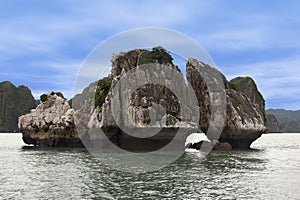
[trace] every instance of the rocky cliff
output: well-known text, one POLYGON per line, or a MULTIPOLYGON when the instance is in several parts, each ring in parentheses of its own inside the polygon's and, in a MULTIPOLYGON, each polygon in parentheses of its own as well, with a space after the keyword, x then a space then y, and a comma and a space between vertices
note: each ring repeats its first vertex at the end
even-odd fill
POLYGON ((230 80, 228 84, 231 89, 238 91, 242 93, 248 97, 250 99, 251 103, 258 105, 261 113, 264 115, 264 120, 266 120, 265 117, 265 101, 262 95, 258 90, 257 86, 254 81, 251 77, 237 77, 231 80, 230 80))
POLYGON ((111 142, 123 149, 130 150, 153 150, 158 149, 170 143, 179 129, 186 135, 180 142, 181 145, 176 148, 184 148, 184 141, 186 136, 191 133, 197 131, 195 122, 193 125, 193 120, 197 115, 195 111, 186 106, 186 102, 177 98, 172 92, 179 93, 184 89, 177 86, 173 91, 162 85, 153 83, 162 79, 164 82, 167 77, 184 83, 184 79, 178 67, 173 64, 171 59, 164 49, 153 49, 152 51, 144 50, 133 50, 126 53, 111 56, 112 68, 110 77, 100 80, 97 86, 95 102, 97 108, 93 112, 91 119, 87 122, 86 118, 89 108, 80 109, 77 116, 81 130, 90 130, 89 135, 93 143, 99 144, 103 142, 103 138, 98 136, 98 141, 95 141, 96 135, 92 135, 97 130, 101 129, 111 142), (141 71, 134 72, 130 78, 133 82, 128 81, 122 82, 121 77, 125 74, 129 75, 132 69, 137 69, 141 71), (154 72, 143 69, 143 64, 149 64, 149 68, 156 68, 157 72, 154 72), (141 79, 149 83, 136 88, 133 85, 138 83, 141 79), (182 105, 188 115, 181 114, 180 111, 182 105), (128 132, 140 135, 137 137, 127 134, 128 132), (157 57, 160 59, 155 60, 157 54, 164 55, 157 57), (153 131, 158 131, 158 133, 152 136, 153 131), (117 104, 115 108, 111 106, 117 104), (150 59, 151 64, 147 63, 150 59), (170 71, 166 70, 166 66, 170 71), (110 80, 110 84, 106 83, 110 80))
POLYGON ((19 131, 18 126, 18 117, 26 113, 31 109, 36 107, 36 103, 32 95, 30 90, 27 87, 23 86, 15 87, 11 82, 7 81, 0 83, 0 132, 15 132, 19 131))
MULTIPOLYGON (((97 109, 95 109, 89 122, 81 123, 88 129, 102 129, 111 141, 117 145, 125 149, 156 149, 166 144, 172 140, 177 129, 180 128, 187 130, 183 135, 183 139, 192 132, 197 131, 202 131, 206 133, 211 124, 211 117, 216 114, 211 112, 211 94, 209 94, 205 80, 201 76, 195 69, 197 66, 220 75, 222 80, 226 94, 226 117, 223 128, 221 132, 220 138, 214 138, 214 134, 211 134, 212 140, 219 139, 219 142, 230 144, 232 148, 249 148, 251 143, 267 131, 265 126, 264 101, 253 80, 248 77, 235 79, 230 82, 226 80, 225 76, 215 69, 194 59, 188 59, 186 65, 187 79, 194 92, 199 103, 195 109, 187 108, 188 116, 181 116, 180 111, 180 106, 189 107, 180 101, 173 92, 160 85, 148 84, 140 87, 135 91, 119 85, 117 91, 113 96, 112 88, 116 87, 117 83, 121 81, 121 77, 133 69, 139 68, 140 60, 151 60, 152 63, 154 58, 148 59, 143 58, 143 50, 134 50, 126 53, 122 53, 112 56, 111 60, 112 64, 112 70, 109 79, 111 83, 108 93, 104 92, 104 88, 98 87, 100 94, 106 94, 104 99, 97 109), (118 126, 135 127, 140 133, 148 128, 162 128, 161 133, 149 138, 135 138, 128 135, 118 126), (112 102, 117 95, 118 99, 125 97, 127 98, 119 100, 123 103, 119 105, 118 116, 113 116, 112 102), (196 129, 195 119, 192 119, 198 109, 200 117, 198 122, 201 130, 196 129), (164 113, 157 112, 157 105, 163 106, 164 113), (155 120, 152 119, 154 114, 155 120)), ((166 62, 154 59, 154 65, 158 67, 162 63, 181 74, 175 78, 179 80, 183 78, 179 69, 174 65, 170 59, 166 62)), ((144 73, 142 76, 148 80, 153 80, 162 75, 165 77, 176 76, 175 74, 164 74, 165 70, 161 69, 161 73, 156 75, 144 73)), ((142 75, 137 73, 131 78, 139 79, 142 75)), ((178 91, 184 91, 184 88, 177 87, 178 91)), ((131 133, 136 131, 130 129, 131 133)), ((214 101, 220 101, 215 98, 214 101)))
MULTIPOLYGON (((264 101, 255 84, 251 78, 247 77, 244 78, 240 77, 228 83, 225 77, 222 74, 225 89, 226 91, 226 118, 223 130, 218 140, 221 142, 227 142, 234 148, 250 148, 251 143, 267 131, 267 130, 264 124, 264 101), (250 89, 246 86, 249 85, 250 89)), ((205 68, 212 68, 210 66, 193 59, 189 59, 187 62, 187 79, 196 92, 200 107, 200 117, 201 115, 200 126, 201 128, 206 134, 207 128, 210 124, 211 114, 210 110, 211 102, 209 93, 203 77, 197 72, 196 67, 205 68)), ((215 140, 212 135, 212 137, 208 139, 215 140)))
POLYGON ((68 101, 63 97, 61 93, 53 93, 42 94, 40 103, 36 109, 31 110, 30 113, 20 116, 19 119, 18 125, 23 135, 23 141, 27 144, 32 144, 36 146, 47 147, 83 147, 79 136, 76 129, 73 116, 74 110, 70 108, 68 101))
POLYGON ((26 143, 43 146, 82 146, 78 132, 85 146, 108 147, 112 144, 127 150, 156 150, 170 144, 176 149, 183 149, 186 137, 193 132, 202 131, 217 145, 216 149, 226 147, 226 149, 249 148, 252 142, 267 130, 265 126, 264 101, 253 80, 248 77, 240 77, 229 82, 217 69, 193 59, 188 59, 186 63, 186 77, 189 84, 185 84, 184 76, 179 69, 172 61, 172 57, 161 47, 157 47, 150 50, 142 50, 138 49, 111 55, 112 68, 110 75, 85 89, 82 95, 78 95, 72 100, 73 108, 77 108, 74 114, 67 101, 62 97, 56 94, 49 94, 43 95, 41 104, 30 113, 19 118, 19 126, 23 133, 23 138, 26 143), (199 74, 198 69, 202 70, 205 74, 199 74))

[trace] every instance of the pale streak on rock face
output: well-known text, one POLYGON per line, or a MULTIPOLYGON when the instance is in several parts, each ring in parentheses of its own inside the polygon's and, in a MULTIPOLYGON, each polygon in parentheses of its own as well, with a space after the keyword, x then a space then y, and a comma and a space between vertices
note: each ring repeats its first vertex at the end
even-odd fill
POLYGON ((29 113, 19 117, 18 125, 23 135, 23 139, 26 144, 32 144, 37 146, 62 147, 81 147, 82 145, 74 124, 74 117, 73 119, 74 110, 70 108, 70 106, 67 100, 55 94, 47 93, 47 99, 45 102, 41 102, 38 106, 29 113))

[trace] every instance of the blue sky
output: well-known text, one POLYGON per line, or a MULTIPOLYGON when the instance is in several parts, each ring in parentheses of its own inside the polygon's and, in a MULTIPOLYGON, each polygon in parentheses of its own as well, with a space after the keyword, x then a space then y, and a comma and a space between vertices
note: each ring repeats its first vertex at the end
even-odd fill
POLYGON ((0 81, 8 80, 17 85, 26 85, 31 89, 35 97, 46 91, 62 91, 69 99, 73 94, 73 85, 81 65, 92 49, 101 42, 114 35, 130 29, 145 27, 159 27, 171 29, 181 32, 191 37, 204 47, 216 64, 218 69, 229 79, 240 75, 253 77, 266 100, 266 108, 300 109, 300 1, 269 1, 258 0, 240 1, 236 0, 184 1, 90 1, 83 1, 67 0, 63 1, 37 0, 12 0, 8 1, 1 1, 0 12, 0 81))

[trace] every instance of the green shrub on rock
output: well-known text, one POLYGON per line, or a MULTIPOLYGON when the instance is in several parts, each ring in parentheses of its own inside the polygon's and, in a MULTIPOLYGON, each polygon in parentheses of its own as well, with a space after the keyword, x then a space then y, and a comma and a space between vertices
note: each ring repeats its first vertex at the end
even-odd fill
POLYGON ((65 99, 66 99, 61 92, 56 92, 52 91, 51 94, 51 95, 55 95, 56 93, 56 95, 65 99))
POLYGON ((108 77, 106 77, 98 81, 96 88, 95 97, 95 107, 101 107, 104 102, 107 95, 111 86, 111 79, 108 77))
POLYGON ((48 95, 46 94, 42 94, 40 97, 40 101, 43 102, 47 101, 48 97, 48 95))
POLYGON ((142 65, 142 64, 155 63, 165 64, 169 63, 173 64, 172 62, 173 58, 172 57, 163 47, 159 46, 157 47, 153 47, 151 51, 145 49, 141 50, 141 55, 139 59, 139 64, 142 65))

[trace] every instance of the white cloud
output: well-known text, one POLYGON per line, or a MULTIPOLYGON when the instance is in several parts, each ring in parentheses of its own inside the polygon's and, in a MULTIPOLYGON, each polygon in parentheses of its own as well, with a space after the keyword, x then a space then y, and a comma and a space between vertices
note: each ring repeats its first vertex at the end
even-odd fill
MULTIPOLYGON (((285 95, 292 99, 292 94, 299 94, 298 86, 300 74, 298 68, 300 61, 297 56, 279 60, 275 58, 269 61, 269 57, 263 62, 254 62, 246 66, 238 66, 238 61, 234 61, 234 53, 242 51, 252 52, 263 49, 271 52, 284 49, 300 49, 300 40, 298 36, 300 30, 298 12, 291 9, 297 5, 289 5, 275 6, 268 3, 252 3, 260 7, 249 7, 243 2, 234 5, 224 1, 153 1, 133 1, 129 2, 123 1, 92 1, 84 2, 80 1, 64 2, 54 5, 48 3, 49 7, 45 7, 41 10, 31 7, 29 0, 21 13, 6 12, 12 14, 6 18, 0 18, 0 67, 7 67, 15 65, 14 69, 28 67, 28 72, 24 73, 24 70, 16 70, 9 74, 2 73, 1 77, 7 78, 12 77, 21 77, 26 81, 31 78, 38 85, 38 77, 46 78, 47 84, 55 90, 61 90, 70 97, 69 89, 72 85, 84 57, 96 44, 117 33, 128 29, 148 26, 173 28, 195 38, 199 42, 205 46, 209 51, 232 56, 227 58, 233 70, 226 68, 225 74, 234 75, 249 75, 254 77, 265 96, 269 99, 285 95), (36 67, 43 67, 53 71, 44 75, 42 71, 35 73, 36 67)), ((162 35, 156 35, 170 45, 179 45, 182 41, 162 35)), ((87 79, 95 75, 94 71, 90 71, 81 75, 87 79)), ((108 63, 100 62, 96 59, 94 64, 101 68, 108 63)), ((136 38, 121 42, 133 43, 136 38)), ((36 86, 34 90, 35 95, 39 93, 36 86)), ((186 53, 192 53, 191 49, 186 49, 186 53)))

